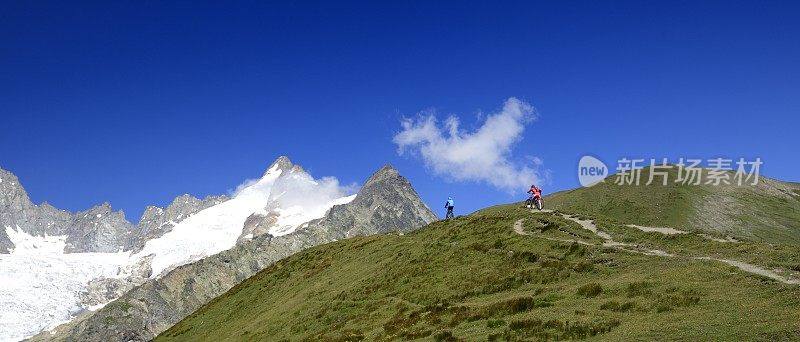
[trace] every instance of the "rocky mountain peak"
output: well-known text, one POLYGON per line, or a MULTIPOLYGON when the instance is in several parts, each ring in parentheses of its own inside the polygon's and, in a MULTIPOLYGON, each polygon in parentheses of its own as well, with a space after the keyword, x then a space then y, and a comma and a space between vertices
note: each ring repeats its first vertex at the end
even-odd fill
POLYGON ((394 178, 401 177, 398 171, 393 167, 389 164, 386 164, 369 178, 365 184, 365 186, 370 184, 388 180, 394 178))
POLYGON ((183 214, 187 216, 195 211, 202 201, 195 197, 188 194, 184 194, 177 197, 163 210, 170 214, 178 215, 183 214))
POLYGON ((182 194, 174 199, 169 206, 173 206, 178 205, 181 203, 185 204, 191 202, 195 202, 200 201, 199 199, 191 195, 187 194, 182 194))
POLYGON ((58 209, 51 205, 48 201, 43 201, 39 206, 43 208, 55 209, 58 210, 58 209))
POLYGON ((280 156, 271 164, 265 173, 265 175, 268 173, 280 170, 284 172, 288 172, 291 171, 294 165, 287 156, 280 156))
POLYGON ((30 200, 25 190, 19 182, 18 178, 12 173, 0 168, 0 253, 9 253, 10 249, 13 249, 14 245, 5 232, 5 227, 19 228, 29 233, 42 225, 42 220, 38 219, 43 215, 39 214, 39 210, 30 200))
POLYGON ((109 214, 113 212, 113 210, 110 203, 108 202, 103 202, 102 204, 94 206, 88 210, 83 212, 79 212, 78 214, 88 215, 109 214))
POLYGON ((293 165, 289 172, 292 173, 306 173, 306 172, 302 166, 298 165, 293 165))
POLYGON ((133 224, 126 220, 124 213, 121 209, 115 212, 108 201, 83 212, 76 213, 70 221, 66 247, 65 252, 72 253, 95 252, 116 252, 122 250, 129 249, 132 242, 131 237, 133 230, 133 224))
POLYGON ((16 175, 6 170, 0 168, 0 205, 13 203, 18 206, 28 206, 32 205, 25 190, 20 183, 16 175))
POLYGON ((142 216, 140 219, 139 224, 140 226, 145 222, 154 218, 162 214, 163 213, 163 209, 157 206, 149 205, 148 207, 147 205, 142 216))
POLYGON ((364 200, 368 198, 372 198, 379 197, 383 200, 390 202, 401 198, 409 200, 409 202, 413 202, 417 201, 418 195, 406 178, 400 175, 398 171, 391 166, 387 164, 370 177, 358 193, 357 200, 364 200))
POLYGON ((422 201, 407 179, 390 165, 386 165, 371 176, 357 194, 356 198, 350 203, 332 208, 325 220, 334 226, 349 227, 343 233, 344 237, 348 237, 393 231, 409 231, 438 219, 434 213, 422 201))
POLYGON ((14 183, 19 184, 18 178, 12 173, 11 172, 4 169, 0 168, 0 184, 8 182, 9 183, 14 183))

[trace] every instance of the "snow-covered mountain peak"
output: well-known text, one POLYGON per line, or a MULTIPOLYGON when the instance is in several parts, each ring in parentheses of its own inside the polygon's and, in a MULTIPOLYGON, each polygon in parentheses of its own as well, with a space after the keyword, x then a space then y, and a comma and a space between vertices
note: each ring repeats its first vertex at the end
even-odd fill
POLYGON ((175 268, 235 247, 240 240, 267 233, 277 236, 290 234, 309 222, 324 217, 333 206, 352 202, 357 195, 348 195, 333 177, 316 179, 285 157, 279 157, 259 179, 245 182, 231 198, 223 196, 198 199, 189 195, 178 196, 167 208, 149 206, 136 226, 125 220, 123 211, 114 211, 108 202, 74 215, 45 204, 37 207, 30 202, 24 190, 12 174, 3 174, 0 196, 0 253, 0 264, 4 265, 3 272, 17 275, 13 281, 0 281, 0 341, 17 340, 71 319, 84 310, 95 310, 149 279, 161 278, 175 268), (252 229, 251 222, 257 222, 258 230, 252 229), (37 294, 45 288, 48 295, 37 294))
POLYGON ((287 156, 280 156, 272 163, 270 165, 264 175, 265 176, 273 172, 281 171, 286 172, 290 171, 294 165, 291 161, 287 156))
POLYGON ((269 234, 276 236, 286 235, 292 233, 304 223, 321 218, 335 205, 350 203, 356 196, 348 194, 339 184, 335 178, 327 177, 316 180, 298 165, 294 165, 285 157, 280 157, 270 168, 265 176, 275 173, 280 173, 280 177, 276 178, 272 184, 266 202, 245 220, 244 227, 239 237, 239 241, 251 239, 260 235, 269 234))
POLYGON ((301 224, 323 217, 332 206, 351 202, 355 196, 347 196, 334 178, 315 179, 299 167, 291 163, 287 157, 279 157, 260 179, 246 183, 231 199, 198 212, 178 223, 168 232, 156 239, 148 240, 141 251, 133 255, 135 259, 152 255, 152 278, 157 278, 176 267, 231 248, 244 236, 252 237, 265 232, 275 235, 283 235, 291 233, 301 224), (266 225, 262 225, 262 231, 248 230, 246 222, 252 215, 272 217, 266 225))

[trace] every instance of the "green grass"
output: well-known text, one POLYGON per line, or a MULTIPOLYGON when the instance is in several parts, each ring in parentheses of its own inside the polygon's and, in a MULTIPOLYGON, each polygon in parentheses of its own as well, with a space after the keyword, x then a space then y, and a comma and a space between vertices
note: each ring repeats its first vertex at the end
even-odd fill
POLYGON ((694 233, 688 234, 667 235, 655 232, 644 232, 635 228, 631 228, 616 220, 604 218, 594 218, 594 221, 599 228, 611 234, 618 242, 632 243, 645 248, 661 250, 687 257, 701 257, 706 256, 724 259, 731 259, 750 263, 771 269, 779 269, 800 272, 800 246, 793 244, 782 244, 745 241, 734 243, 713 241, 700 236, 694 233))
MULTIPOLYGON (((641 171, 641 185, 615 185, 616 176, 609 177, 603 182, 588 188, 580 188, 553 194, 545 197, 545 202, 549 208, 593 217, 613 219, 619 222, 648 226, 671 227, 684 230, 701 231, 730 236, 745 240, 778 244, 800 244, 800 192, 796 183, 785 183, 761 177, 758 186, 742 185, 685 185, 671 181, 665 186, 660 183, 660 177, 656 176, 653 184, 645 185, 649 179, 650 169, 646 168, 641 171)), ((677 180, 677 169, 669 171, 669 180, 677 180)), ((705 177, 700 183, 705 183, 705 177)))
MULTIPOLYGON (((608 177, 603 183, 599 183, 589 188, 579 188, 546 196, 545 200, 549 208, 574 213, 613 218, 623 221, 642 225, 655 226, 683 227, 690 224, 691 217, 695 212, 693 204, 703 197, 703 187, 696 187, 671 183, 666 186, 658 185, 645 186, 650 171, 646 169, 642 171, 642 182, 640 186, 630 185, 618 185, 614 183, 615 176, 608 177)), ((670 179, 674 179, 678 176, 673 173, 670 179)))
MULTIPOLYGON (((800 340, 800 286, 788 285, 742 272, 719 262, 639 255, 612 248, 548 240, 541 237, 598 241, 571 222, 550 214, 532 214, 516 204, 489 208, 457 219, 438 222, 405 236, 393 234, 354 238, 312 248, 281 261, 220 296, 158 337, 157 341, 215 341, 290 340, 325 341, 394 340, 489 341, 573 339, 589 338, 614 340, 800 340), (517 235, 511 228, 518 219, 525 219, 525 230, 533 235, 517 235)), ((749 257, 763 261, 785 256, 796 263, 797 250, 786 250, 770 256, 768 244, 751 242, 729 250, 694 235, 665 238, 624 227, 625 222, 589 210, 587 216, 597 216, 598 226, 614 235, 688 253, 708 253, 716 250, 741 259, 754 250, 765 255, 749 257)), ((652 224, 661 223, 655 217, 672 219, 671 208, 648 210, 652 224)), ((661 196, 679 196, 680 192, 661 196)))

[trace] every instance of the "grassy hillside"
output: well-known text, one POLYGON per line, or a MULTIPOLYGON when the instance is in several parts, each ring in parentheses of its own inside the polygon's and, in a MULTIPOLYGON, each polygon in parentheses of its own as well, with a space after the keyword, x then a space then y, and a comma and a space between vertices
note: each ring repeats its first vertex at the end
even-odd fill
MULTIPOLYGON (((649 167, 642 170, 640 186, 613 184, 617 176, 611 176, 604 182, 588 188, 580 188, 546 196, 546 205, 550 208, 614 219, 631 224, 668 227, 708 232, 747 240, 786 244, 800 244, 800 187, 795 183, 785 183, 761 176, 756 186, 746 185, 683 185, 672 181, 678 179, 677 170, 672 170, 667 178, 671 181, 665 186, 660 183, 661 177, 655 176, 653 185, 645 186, 650 174, 649 167)), ((733 181, 733 172, 728 175, 733 181)), ((702 183, 709 179, 703 177, 702 183)))
MULTIPOLYGON (((708 240, 693 234, 670 236, 628 228, 625 223, 667 225, 683 223, 680 213, 692 210, 697 191, 678 188, 648 196, 643 192, 633 192, 611 202, 621 204, 609 207, 586 198, 583 203, 575 199, 586 195, 588 189, 559 194, 551 201, 563 209, 579 208, 595 218, 596 224, 619 241, 628 241, 678 254, 675 258, 646 255, 603 246, 599 237, 557 214, 528 212, 517 204, 494 207, 454 220, 437 222, 411 234, 359 237, 312 248, 283 260, 233 288, 158 337, 157 341, 406 340, 519 340, 596 338, 609 340, 800 340, 800 287, 744 272, 721 262, 697 260, 691 256, 725 257, 781 268, 786 272, 800 271, 800 247, 788 244, 775 247, 761 242, 724 243, 708 240), (641 217, 625 209, 623 204, 658 203, 656 208, 640 207, 641 217), (511 228, 519 221, 527 235, 519 235, 511 228), (580 240, 583 244, 558 240, 580 240)), ((600 186, 591 191, 612 191, 600 186)))

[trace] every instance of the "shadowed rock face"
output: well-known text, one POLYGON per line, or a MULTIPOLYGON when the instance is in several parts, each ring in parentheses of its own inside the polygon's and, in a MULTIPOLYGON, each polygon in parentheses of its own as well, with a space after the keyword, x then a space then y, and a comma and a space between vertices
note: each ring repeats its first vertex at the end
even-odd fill
POLYGON ((55 330, 55 334, 43 333, 32 340, 99 341, 148 341, 213 299, 249 277, 271 265, 277 261, 307 248, 353 236, 397 231, 408 232, 423 226, 438 219, 421 200, 409 182, 390 166, 386 166, 372 176, 361 189, 354 200, 347 204, 335 206, 322 218, 308 223, 291 234, 276 237, 269 234, 263 234, 250 240, 242 241, 236 247, 213 256, 177 268, 160 279, 149 280, 96 312, 88 314, 55 330))

